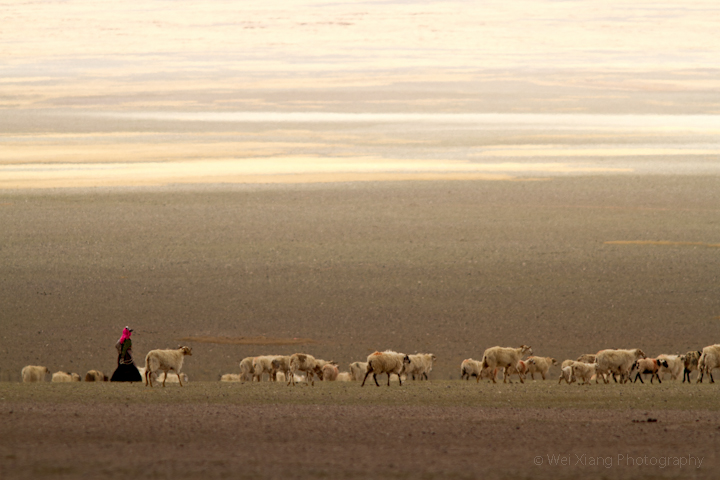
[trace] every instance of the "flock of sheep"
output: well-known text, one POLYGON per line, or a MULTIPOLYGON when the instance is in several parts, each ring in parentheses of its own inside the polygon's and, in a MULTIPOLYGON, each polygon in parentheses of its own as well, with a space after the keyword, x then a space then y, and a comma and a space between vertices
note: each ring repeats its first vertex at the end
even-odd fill
MULTIPOLYGON (((370 374, 378 387, 377 374, 387 374, 387 386, 395 378, 401 386, 403 379, 427 379, 437 357, 430 353, 409 355, 388 350, 383 352, 377 351, 367 357, 367 361, 350 363, 348 372, 340 372, 336 362, 318 359, 309 354, 299 353, 291 355, 268 355, 244 358, 240 363, 240 374, 224 374, 220 381, 261 381, 266 373, 270 381, 286 381, 289 386, 301 381, 314 386, 314 377, 326 381, 362 381, 362 387, 370 374)), ((577 360, 564 360, 558 382, 574 383, 581 379, 585 385, 592 381, 608 383, 611 376, 615 382, 643 381, 642 375, 650 374, 651 384, 655 378, 661 383, 661 375, 667 373, 675 380, 683 373, 683 382, 690 381, 690 372, 698 370, 698 384, 707 374, 713 384, 712 370, 720 367, 720 344, 706 346, 702 351, 690 351, 683 355, 659 355, 655 358, 647 358, 641 349, 608 349, 580 356, 577 360)), ((544 381, 550 368, 558 363, 554 358, 533 356, 532 348, 526 345, 517 348, 495 347, 486 349, 481 360, 465 359, 461 364, 461 380, 476 376, 476 382, 485 377, 495 383, 499 371, 503 371, 503 382, 511 381, 512 375, 517 375, 523 384, 528 373, 533 380, 538 373, 544 381)), ((180 383, 188 380, 186 375, 180 373, 184 357, 193 354, 190 347, 180 345, 177 349, 153 350, 146 355, 145 366, 139 369, 146 385, 151 385, 161 371, 164 375, 162 386, 168 381, 180 383)), ((44 381, 49 371, 45 366, 26 366, 22 371, 23 382, 44 381)), ((77 373, 57 372, 52 375, 52 382, 71 382, 82 380, 77 373)), ((90 370, 85 376, 85 381, 107 381, 108 377, 98 370, 90 370)))
POLYGON ((373 353, 367 358, 367 362, 355 362, 351 364, 348 372, 340 372, 336 362, 319 359, 307 354, 297 353, 289 356, 279 355, 268 355, 244 358, 240 363, 240 374, 226 374, 221 377, 221 381, 231 382, 236 381, 242 382, 255 380, 260 381, 266 373, 270 381, 286 381, 289 386, 301 381, 314 386, 314 377, 324 381, 358 381, 362 379, 363 385, 369 375, 373 373, 373 379, 378 387, 377 374, 387 374, 389 386, 391 378, 397 379, 401 385, 403 377, 410 377, 414 379, 428 379, 428 375, 432 369, 436 356, 432 354, 420 354, 408 355, 391 351, 373 353))
MULTIPOLYGON (((568 384, 581 380, 587 384, 594 379, 597 384, 601 378, 607 384, 611 376, 615 382, 624 383, 631 380, 635 383, 638 379, 644 384, 642 375, 650 374, 651 384, 655 378, 661 383, 660 374, 669 373, 672 379, 677 379, 682 371, 684 381, 690 382, 690 373, 695 370, 699 371, 697 382, 702 382, 705 374, 709 375, 711 383, 713 383, 712 370, 720 367, 720 343, 706 347, 701 351, 690 351, 683 355, 662 354, 649 359, 641 349, 606 349, 593 354, 583 354, 576 360, 566 360, 562 363, 558 383, 566 382, 568 384)), ((474 375, 479 383, 480 378, 487 378, 495 382, 498 370, 502 368, 504 382, 516 373, 522 383, 528 372, 534 380, 534 374, 539 373, 544 380, 550 367, 558 364, 554 358, 531 356, 523 360, 523 355, 532 355, 532 349, 528 346, 524 345, 518 348, 494 347, 486 350, 481 361, 466 358, 461 365, 461 378, 469 378, 474 375)))

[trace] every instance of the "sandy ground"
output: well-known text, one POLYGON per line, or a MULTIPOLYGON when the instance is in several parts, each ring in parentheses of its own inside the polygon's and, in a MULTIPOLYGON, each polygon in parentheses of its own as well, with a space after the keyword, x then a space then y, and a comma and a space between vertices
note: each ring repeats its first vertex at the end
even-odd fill
POLYGON ((563 359, 605 348, 641 348, 649 355, 697 350, 720 337, 716 284, 718 270, 716 177, 668 176, 596 176, 557 178, 541 182, 419 182, 197 188, 193 190, 47 191, 6 191, 0 195, 1 278, 3 378, 17 380, 24 364, 40 364, 56 370, 85 372, 93 367, 111 373, 114 368, 113 346, 125 324, 135 328, 135 355, 140 363, 149 349, 177 346, 179 339, 195 336, 309 338, 315 344, 266 346, 196 343, 184 369, 193 380, 216 380, 221 373, 236 372, 239 359, 251 355, 304 351, 339 363, 342 369, 378 349, 435 353, 439 358, 432 376, 442 379, 457 378, 461 360, 480 357, 488 346, 531 344, 535 354, 563 359))
POLYGON ((354 478, 628 478, 716 478, 718 463, 720 420, 716 404, 717 388, 709 385, 689 386, 668 382, 658 385, 560 386, 552 381, 518 385, 490 385, 455 381, 362 388, 356 383, 298 387, 205 383, 150 389, 140 385, 0 385, 3 402, 0 406, 0 473, 6 478, 354 478))

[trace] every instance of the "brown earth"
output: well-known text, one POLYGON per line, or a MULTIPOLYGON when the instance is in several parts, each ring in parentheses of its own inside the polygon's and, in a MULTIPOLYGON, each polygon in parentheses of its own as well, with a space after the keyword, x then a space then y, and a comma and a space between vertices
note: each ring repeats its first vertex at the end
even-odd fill
POLYGON ((134 328, 134 353, 139 364, 149 349, 175 346, 185 337, 313 339, 317 343, 304 345, 242 345, 195 342, 185 370, 192 380, 217 380, 222 373, 237 372, 239 359, 249 355, 303 352, 339 362, 342 369, 378 349, 436 353, 435 379, 458 378, 459 363, 466 357, 480 358, 487 346, 530 344, 536 354, 564 359, 605 348, 641 348, 649 355, 695 350, 720 339, 718 219, 717 177, 634 175, 630 176, 560 177, 543 182, 415 182, 273 186, 222 186, 175 189, 8 191, 0 193, 0 280, 2 379, 17 381, 23 365, 37 364, 82 374, 93 367, 110 374, 114 368, 114 344, 126 324, 134 328))
POLYGON ((451 381, 435 381, 388 387, 360 387, 358 383, 320 383, 314 387, 261 384, 192 383, 151 389, 141 385, 91 384, 0 385, 0 475, 4 478, 325 478, 589 478, 717 478, 720 426, 716 385, 686 385, 670 382, 657 385, 558 385, 553 381, 509 385, 451 381))
POLYGON ((718 418, 715 386, 665 382, 661 385, 561 387, 553 381, 510 386, 456 382, 461 359, 480 356, 487 346, 531 344, 536 354, 563 359, 609 347, 641 347, 649 354, 682 352, 718 342, 720 330, 717 178, 686 176, 557 177, 545 182, 417 182, 275 186, 221 186, 174 189, 7 191, 0 193, 0 346, 2 379, 18 381, 21 367, 31 363, 83 374, 94 367, 109 374, 114 370, 115 343, 124 325, 131 325, 138 364, 150 348, 173 347, 186 338, 217 339, 218 343, 195 342, 183 369, 191 378, 188 387, 146 390, 139 385, 44 385, 0 384, 0 472, 3 478, 78 477, 207 478, 577 478, 712 478, 717 467, 718 418), (429 351, 439 356, 429 384, 413 383, 397 389, 320 384, 313 389, 276 385, 223 385, 216 381, 221 373, 237 372, 239 359, 250 355, 304 351, 346 365, 386 347, 406 352, 429 351), (618 465, 618 454, 659 457, 691 456, 705 458, 700 469, 618 465), (233 344, 220 339, 310 339, 318 343, 303 345, 233 344), (612 459, 611 468, 576 463, 575 454, 612 459), (546 465, 553 454, 570 454, 568 467, 546 465), (632 422, 657 417, 658 423, 632 422))

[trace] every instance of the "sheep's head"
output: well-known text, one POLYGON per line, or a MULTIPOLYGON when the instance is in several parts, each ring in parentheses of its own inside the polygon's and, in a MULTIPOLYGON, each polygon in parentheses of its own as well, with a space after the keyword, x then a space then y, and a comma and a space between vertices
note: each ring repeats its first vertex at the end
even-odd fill
POLYGON ((521 353, 523 354, 532 355, 533 353, 531 346, 523 345, 519 348, 521 348, 521 353))
POLYGON ((318 377, 320 381, 322 381, 324 377, 322 367, 316 365, 313 370, 314 372, 318 377))
POLYGON ((668 367, 668 363, 665 359, 658 361, 658 364, 663 367, 667 368, 668 367))
POLYGON ((558 364, 557 360, 555 358, 551 358, 551 363, 553 366, 557 366, 558 364))
POLYGON ((182 350, 180 351, 184 354, 182 355, 187 355, 191 356, 192 354, 192 352, 191 347, 183 346, 178 346, 178 350, 182 350))
POLYGON ((409 355, 405 355, 403 358, 403 364, 410 364, 411 362, 409 355))
POLYGON ((437 358, 434 354, 431 354, 432 361, 435 362, 437 358))
POLYGON ((527 363, 535 365, 536 363, 536 362, 535 358, 529 358, 527 361, 527 363))
POLYGON ((637 358, 647 358, 645 353, 640 349, 636 349, 635 352, 636 359, 637 358))

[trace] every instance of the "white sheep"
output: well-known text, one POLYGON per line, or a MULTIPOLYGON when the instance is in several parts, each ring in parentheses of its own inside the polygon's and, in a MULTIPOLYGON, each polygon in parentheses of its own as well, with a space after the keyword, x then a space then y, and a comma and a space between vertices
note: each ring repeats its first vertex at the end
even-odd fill
POLYGON ((527 363, 528 372, 534 381, 534 373, 539 373, 544 381, 546 379, 546 375, 551 367, 557 365, 556 359, 549 357, 544 357, 532 356, 527 359, 526 363, 527 363))
POLYGON ((672 355, 662 354, 657 356, 657 360, 664 360, 667 364, 667 366, 663 366, 659 369, 661 374, 670 373, 672 380, 677 380, 684 369, 685 365, 685 355, 672 355))
POLYGON ((51 382, 59 383, 72 382, 80 382, 81 380, 80 376, 76 373, 58 371, 52 374, 51 382))
POLYGON ((684 384, 687 378, 688 385, 691 382, 690 375, 692 371, 697 369, 700 356, 702 355, 702 351, 688 351, 685 355, 684 369, 683 374, 683 382, 684 384))
POLYGON ((22 380, 25 383, 44 382, 46 377, 50 372, 48 368, 43 366, 34 366, 30 365, 23 368, 21 372, 22 380))
POLYGON ((709 375, 711 384, 715 382, 711 372, 716 368, 720 368, 720 344, 716 344, 710 346, 704 347, 701 355, 698 361, 698 365, 699 375, 696 383, 701 383, 706 373, 709 375))
POLYGON ((84 378, 85 382, 104 382, 108 381, 108 377, 100 371, 96 370, 89 370, 86 374, 84 378))
POLYGON ((259 382, 261 381, 264 374, 267 373, 270 381, 275 381, 275 375, 276 371, 273 370, 273 366, 272 364, 273 360, 280 356, 277 355, 265 355, 261 356, 253 357, 253 379, 259 382))
POLYGON ((339 370, 337 366, 330 364, 326 364, 322 367, 323 377, 323 381, 336 381, 339 374, 339 370))
MULTIPOLYGON (((177 374, 172 372, 168 373, 166 371, 162 382, 175 383, 180 383, 181 379, 183 384, 189 382, 189 378, 186 373, 177 374)), ((160 373, 157 377, 159 382, 160 373)))
MULTIPOLYGON (((630 371, 632 366, 635 361, 641 358, 647 358, 642 350, 638 349, 630 349, 626 350, 620 349, 606 349, 598 352, 596 358, 598 378, 601 374, 605 383, 609 383, 605 375, 620 375, 622 384, 629 380, 630 371)), ((596 384, 598 380, 596 376, 596 384)))
POLYGON ((241 375, 239 374, 223 374, 220 379, 221 382, 240 382, 241 380, 241 375))
MULTIPOLYGON (((173 370, 177 374, 179 374, 183 364, 184 356, 188 355, 192 355, 192 351, 190 347, 179 345, 177 349, 157 350, 152 350, 146 355, 145 362, 145 370, 144 374, 146 387, 149 384, 152 388, 152 379, 149 375, 163 370, 167 375, 168 370, 173 370)), ((178 377, 178 381, 181 387, 184 386, 178 377)), ((162 385, 165 387, 165 378, 162 385)))
POLYGON ((353 381, 359 381, 363 379, 365 374, 367 370, 367 362, 354 362, 349 365, 350 376, 353 381))
MULTIPOLYGON (((503 379, 505 384, 509 375, 508 367, 519 368, 518 364, 524 354, 532 355, 532 347, 523 344, 520 348, 501 347, 497 346, 486 349, 483 356, 482 365, 483 369, 489 368, 494 369, 505 368, 503 379)), ((494 377, 492 377, 493 383, 497 383, 494 377)), ((521 383, 524 383, 523 377, 520 377, 521 383)))
MULTIPOLYGON (((568 365, 565 365, 566 360, 561 368, 561 375, 560 373, 558 384, 565 380, 567 384, 575 383, 576 379, 572 372, 572 363, 568 365)), ((570 362, 574 362, 573 360, 569 360, 570 362)))
POLYGON ((596 363, 596 354, 584 354, 577 358, 578 363, 579 362, 586 363, 596 363))
POLYGON ((240 376, 242 382, 248 381, 252 381, 254 376, 253 361, 254 357, 246 357, 241 360, 239 365, 240 369, 240 376))
POLYGON ((276 381, 285 381, 288 376, 290 372, 290 356, 284 356, 280 355, 273 358, 271 362, 271 377, 274 377, 276 381), (282 379, 276 376, 281 373, 282 375, 282 379))
POLYGON ((361 386, 363 386, 369 374, 373 373, 373 378, 377 386, 379 386, 376 375, 384 373, 388 375, 388 386, 390 386, 390 380, 392 374, 398 375, 399 384, 402 385, 402 375, 406 365, 410 363, 409 355, 388 350, 384 352, 377 351, 367 357, 367 369, 361 386))
MULTIPOLYGON (((302 372, 306 373, 306 384, 310 384, 314 386, 314 375, 317 375, 320 380, 322 380, 322 368, 313 356, 307 354, 297 353, 290 356, 290 368, 292 375, 289 376, 288 385, 295 385, 296 381, 295 379, 298 373, 302 372)), ((323 361, 323 365, 328 362, 323 361)))
POLYGON ((336 381, 341 382, 347 382, 352 381, 351 373, 347 372, 340 372, 337 377, 336 381))
POLYGON ((408 356, 410 360, 410 364, 406 365, 405 370, 405 374, 415 380, 416 376, 421 380, 423 379, 428 380, 428 374, 432 371, 433 365, 437 357, 432 354, 414 354, 408 356))
MULTIPOLYGON (((137 369, 142 379, 143 378, 144 380, 146 371, 145 367, 137 367, 137 369)), ((155 372, 150 372, 150 377, 153 381, 157 381, 159 375, 155 372)))
POLYGON ((572 376, 578 379, 582 379, 584 384, 589 384, 592 378, 597 372, 597 363, 576 362, 571 365, 572 371, 572 376))

